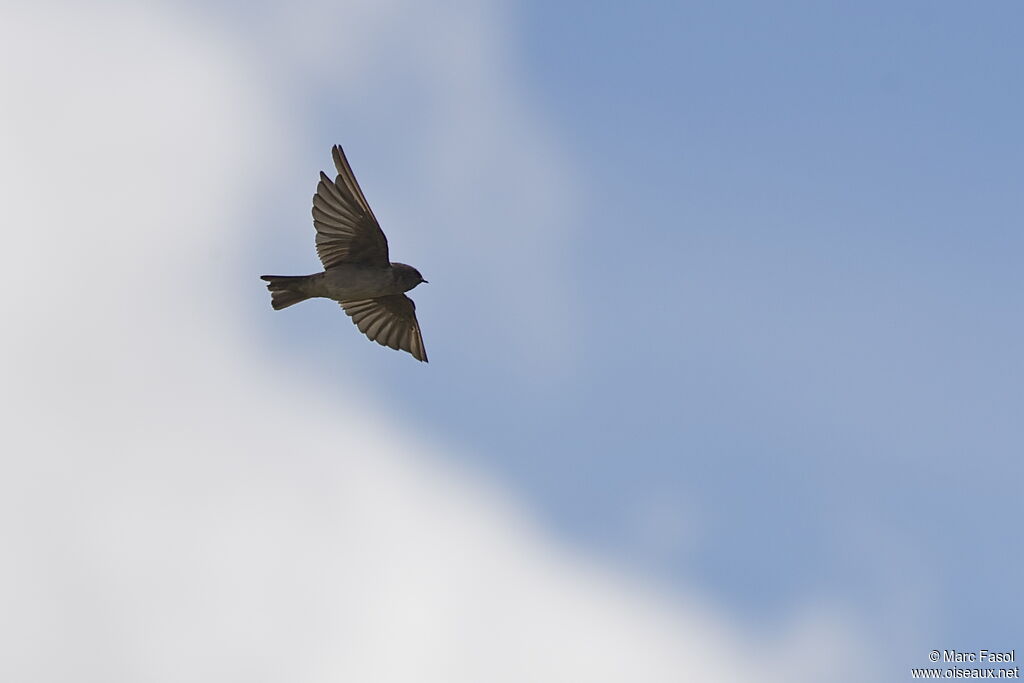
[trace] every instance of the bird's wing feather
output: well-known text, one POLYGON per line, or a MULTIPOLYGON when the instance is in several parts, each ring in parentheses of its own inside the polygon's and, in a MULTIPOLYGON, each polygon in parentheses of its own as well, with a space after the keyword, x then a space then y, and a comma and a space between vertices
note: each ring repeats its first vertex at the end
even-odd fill
POLYGON ((316 247, 325 269, 343 263, 362 263, 381 266, 390 265, 387 240, 365 198, 340 146, 333 146, 332 153, 339 175, 333 181, 322 172, 313 201, 312 215, 316 233, 316 247))
POLYGON ((342 148, 338 145, 332 146, 332 157, 339 175, 337 182, 343 182, 345 186, 354 199, 359 203, 365 214, 375 221, 377 221, 357 182, 354 173, 349 164, 342 148))
POLYGON ((370 299, 341 301, 340 304, 356 325, 368 338, 380 344, 394 349, 407 351, 418 360, 428 362, 419 325, 415 313, 415 303, 403 293, 370 299))

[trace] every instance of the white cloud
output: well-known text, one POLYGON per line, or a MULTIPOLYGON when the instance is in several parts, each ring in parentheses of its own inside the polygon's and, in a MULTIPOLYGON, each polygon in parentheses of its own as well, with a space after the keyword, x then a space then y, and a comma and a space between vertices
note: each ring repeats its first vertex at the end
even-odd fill
POLYGON ((841 672, 857 643, 842 617, 812 613, 787 635, 768 639, 737 624, 698 599, 668 598, 560 548, 493 484, 446 465, 436 445, 353 402, 340 402, 291 379, 255 350, 231 312, 221 269, 245 233, 238 209, 283 158, 290 132, 234 39, 166 8, 106 4, 99 10, 24 5, 5 7, 0 18, 0 87, 8 106, 0 139, 4 274, 0 526, 7 561, 0 563, 0 679, 14 681, 393 681, 854 680, 841 672))

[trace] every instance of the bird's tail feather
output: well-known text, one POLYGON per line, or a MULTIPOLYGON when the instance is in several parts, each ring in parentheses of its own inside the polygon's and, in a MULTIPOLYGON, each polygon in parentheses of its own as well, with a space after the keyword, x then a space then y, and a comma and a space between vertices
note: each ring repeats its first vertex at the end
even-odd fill
POLYGON ((267 288, 271 293, 273 310, 280 310, 307 299, 311 297, 303 291, 303 285, 308 276, 282 276, 264 275, 260 278, 268 283, 267 288))

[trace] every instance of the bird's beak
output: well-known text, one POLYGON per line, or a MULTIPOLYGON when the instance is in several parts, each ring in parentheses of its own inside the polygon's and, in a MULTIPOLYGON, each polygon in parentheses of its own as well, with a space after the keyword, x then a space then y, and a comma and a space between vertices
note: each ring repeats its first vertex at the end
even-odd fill
POLYGON ((430 283, 426 280, 424 279, 420 281, 422 282, 420 283, 430 283))

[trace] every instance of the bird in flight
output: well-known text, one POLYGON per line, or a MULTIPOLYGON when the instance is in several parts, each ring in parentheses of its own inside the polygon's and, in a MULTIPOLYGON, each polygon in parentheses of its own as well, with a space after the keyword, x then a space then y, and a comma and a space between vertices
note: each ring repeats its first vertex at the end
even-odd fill
POLYGON ((333 181, 322 171, 313 202, 312 214, 316 235, 316 249, 325 271, 305 276, 261 276, 270 291, 272 308, 279 310, 310 298, 323 297, 338 301, 345 312, 369 339, 393 349, 406 351, 419 361, 428 362, 413 302, 405 293, 426 281, 417 269, 405 264, 390 262, 387 240, 365 198, 341 147, 334 145, 332 155, 338 174, 333 181))

